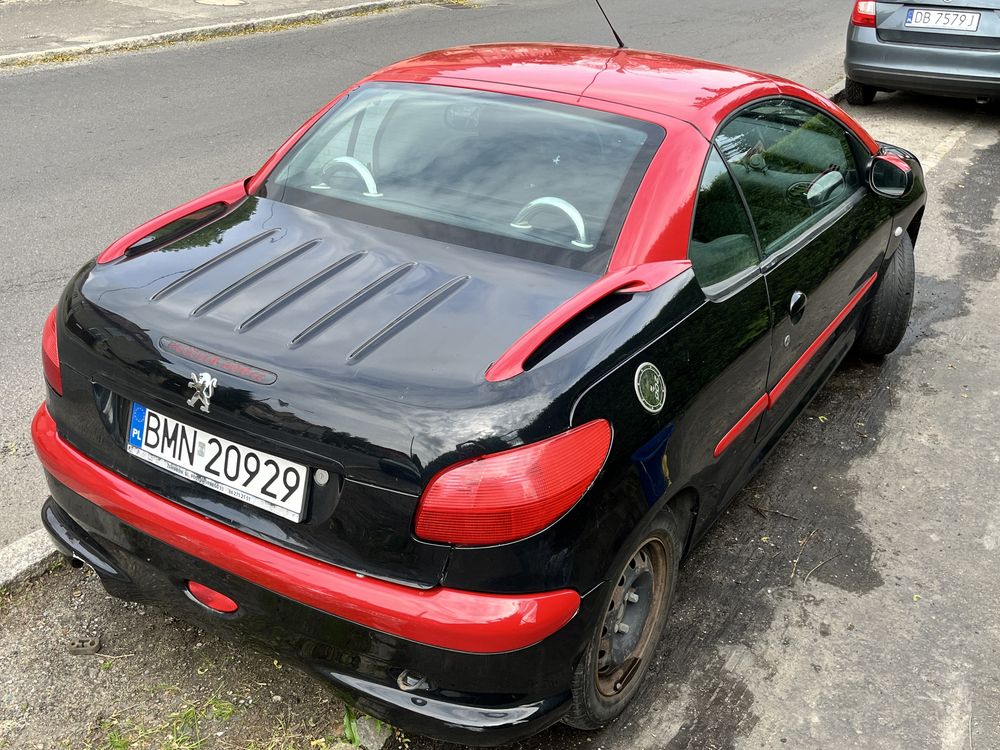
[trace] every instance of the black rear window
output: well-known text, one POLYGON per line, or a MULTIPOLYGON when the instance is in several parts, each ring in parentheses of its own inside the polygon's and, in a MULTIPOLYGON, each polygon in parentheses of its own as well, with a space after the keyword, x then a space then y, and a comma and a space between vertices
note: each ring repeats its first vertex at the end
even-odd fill
POLYGON ((596 273, 604 271, 636 189, 665 132, 652 123, 583 108, 527 98, 439 86, 373 83, 359 87, 326 114, 295 146, 268 176, 259 195, 313 210, 433 239, 596 273))

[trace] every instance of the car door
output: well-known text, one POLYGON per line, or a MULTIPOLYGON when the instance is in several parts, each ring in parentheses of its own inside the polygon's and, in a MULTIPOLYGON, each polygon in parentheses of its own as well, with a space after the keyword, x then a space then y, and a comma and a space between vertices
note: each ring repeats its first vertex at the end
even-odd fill
POLYGON ((769 294, 773 324, 771 361, 767 381, 768 407, 761 429, 761 438, 779 435, 833 370, 853 340, 865 293, 873 284, 891 233, 891 219, 881 201, 867 189, 864 176, 869 156, 855 136, 827 114, 797 99, 783 98, 757 102, 736 113, 723 126, 715 139, 738 183, 754 220, 763 256, 761 266, 769 294))
POLYGON ((753 449, 763 404, 770 353, 770 314, 765 282, 759 267, 760 255, 752 224, 737 188, 721 154, 713 146, 703 171, 694 216, 688 254, 696 279, 707 300, 683 325, 689 341, 690 360, 686 366, 687 378, 708 380, 687 415, 685 427, 678 436, 689 448, 688 461, 703 467, 697 480, 702 496, 699 525, 709 524, 737 488, 753 449))

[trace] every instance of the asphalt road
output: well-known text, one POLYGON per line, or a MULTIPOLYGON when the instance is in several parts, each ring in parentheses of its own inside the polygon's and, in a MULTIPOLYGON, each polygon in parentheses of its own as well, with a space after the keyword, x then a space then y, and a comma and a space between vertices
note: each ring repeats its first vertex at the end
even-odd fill
MULTIPOLYGON (((520 40, 613 43, 595 5, 587 0, 524 0, 515 4, 486 0, 477 6, 422 7, 305 29, 93 59, 77 64, 0 73, 0 131, 4 148, 0 172, 0 317, 7 335, 0 351, 0 511, 0 548, 39 527, 38 509, 46 491, 29 441, 29 421, 43 394, 39 353, 40 327, 64 283, 77 268, 116 238, 144 220, 216 186, 252 173, 301 122, 346 86, 379 66, 426 50, 472 42, 520 40)), ((760 0, 748 6, 733 0, 706 0, 696 3, 656 0, 611 0, 606 4, 627 44, 712 59, 791 76, 821 90, 838 80, 849 0, 786 2, 760 0)))
MULTIPOLYGON (((914 149, 928 170, 930 197, 917 250, 917 289, 911 327, 899 351, 879 366, 847 361, 683 568, 677 602, 643 691, 621 720, 593 735, 558 727, 519 745, 519 749, 714 750, 733 748, 933 748, 971 750, 1000 747, 1000 509, 1000 420, 996 353, 999 349, 1000 114, 966 104, 897 94, 853 112, 877 137, 914 149)), ((0 544, 32 529, 43 489, 27 438, 27 420, 41 393, 37 330, 66 276, 111 239, 150 215, 226 180, 249 173, 299 122, 343 85, 383 62, 434 46, 494 39, 607 40, 589 3, 550 1, 474 8, 424 8, 313 29, 90 61, 86 64, 0 75, 0 132, 5 133, 0 235, 5 241, 0 300, 9 337, 0 355, 6 406, 1 415, 0 505, 7 517, 0 544)), ((103 597, 92 579, 64 570, 0 604, 0 651, 9 659, 0 698, 0 748, 7 730, 12 748, 105 738, 103 716, 151 726, 156 716, 183 707, 161 691, 150 705, 148 685, 175 683, 197 695, 221 689, 242 696, 240 679, 252 677, 329 722, 323 688, 271 673, 271 658, 241 648, 216 657, 226 678, 199 666, 206 636, 165 616, 103 597), (75 633, 98 633, 118 660, 106 669, 65 655, 61 640, 75 633)), ((630 44, 693 54, 783 73, 822 89, 837 78, 844 15, 851 3, 755 4, 751 19, 735 1, 688 5, 608 0, 630 44)), ((240 701, 232 720, 236 737, 261 723, 261 706, 240 701)), ((409 750, 441 750, 441 746, 413 736, 409 750)), ((213 736, 204 747, 227 747, 213 736)))

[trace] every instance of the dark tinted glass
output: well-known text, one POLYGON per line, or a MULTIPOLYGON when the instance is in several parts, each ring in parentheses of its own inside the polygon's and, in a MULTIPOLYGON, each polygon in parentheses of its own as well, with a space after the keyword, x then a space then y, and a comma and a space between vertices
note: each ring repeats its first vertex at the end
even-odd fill
POLYGON ((733 169, 750 209, 765 254, 772 253, 848 199, 861 184, 854 153, 845 130, 830 117, 804 104, 772 100, 742 111, 726 125, 716 139, 716 144, 733 169))
POLYGON ((901 197, 906 193, 911 183, 911 178, 909 174, 890 162, 880 158, 875 158, 872 163, 871 180, 872 185, 878 192, 890 197, 901 197))
POLYGON ((665 134, 657 125, 579 107, 555 104, 526 98, 427 85, 368 84, 351 93, 316 125, 277 166, 263 186, 267 197, 368 223, 449 242, 595 272, 604 270, 629 206, 648 163, 665 134))
POLYGON ((713 147, 702 179, 695 211, 689 255, 697 278, 702 287, 711 287, 738 276, 749 269, 755 267, 759 260, 750 222, 731 176, 720 154, 713 147))

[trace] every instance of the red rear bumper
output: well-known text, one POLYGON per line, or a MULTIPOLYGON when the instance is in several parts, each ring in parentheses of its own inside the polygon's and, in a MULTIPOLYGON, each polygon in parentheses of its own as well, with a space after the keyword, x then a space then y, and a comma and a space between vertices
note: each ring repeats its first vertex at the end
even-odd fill
POLYGON ((32 434, 38 455, 46 471, 67 487, 133 527, 165 543, 274 592, 355 623, 419 643, 470 653, 496 653, 528 647, 557 632, 576 615, 581 597, 572 589, 521 595, 494 595, 437 587, 425 591, 367 577, 294 553, 195 513, 138 486, 89 459, 58 436, 55 423, 43 403, 32 422, 32 434))

